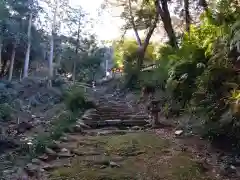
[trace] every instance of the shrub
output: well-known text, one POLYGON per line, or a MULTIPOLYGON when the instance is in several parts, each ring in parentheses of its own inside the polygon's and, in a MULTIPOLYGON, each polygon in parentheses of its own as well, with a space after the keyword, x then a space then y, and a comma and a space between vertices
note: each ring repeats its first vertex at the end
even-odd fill
POLYGON ((1 120, 6 121, 11 120, 11 116, 12 110, 11 106, 10 106, 6 103, 2 103, 4 104, 0 104, 0 118, 1 120))
POLYGON ((73 112, 82 111, 80 110, 88 109, 94 107, 94 104, 91 102, 87 100, 86 95, 82 87, 74 86, 73 86, 66 92, 64 96, 65 102, 66 105, 68 109, 69 109, 73 112))

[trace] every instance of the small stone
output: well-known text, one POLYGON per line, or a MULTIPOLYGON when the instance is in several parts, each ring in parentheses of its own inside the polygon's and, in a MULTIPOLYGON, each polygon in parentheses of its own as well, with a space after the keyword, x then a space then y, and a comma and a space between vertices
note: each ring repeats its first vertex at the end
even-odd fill
POLYGON ((53 150, 49 148, 45 148, 45 152, 49 155, 56 155, 56 152, 53 150))
POLYGON ((61 165, 59 164, 45 164, 42 169, 43 169, 47 171, 55 169, 59 167, 61 167, 61 165))
POLYGON ((109 163, 110 167, 115 168, 113 167, 118 167, 119 169, 120 165, 115 162, 111 161, 109 163))
POLYGON ((69 163, 67 164, 62 165, 65 167, 71 167, 71 164, 69 163))
POLYGON ((39 159, 35 159, 37 158, 33 159, 32 158, 32 163, 35 164, 39 165, 43 162, 39 159))
POLYGON ((45 154, 42 155, 38 157, 39 159, 44 161, 48 160, 49 157, 45 154))
POLYGON ((4 170, 3 172, 4 176, 6 174, 11 174, 15 172, 14 170, 10 169, 6 170, 4 170))
POLYGON ((34 119, 36 118, 36 115, 31 115, 31 118, 34 119))
POLYGON ((179 136, 183 134, 183 130, 176 130, 175 133, 176 136, 179 136))
POLYGON ((81 121, 83 120, 80 120, 77 122, 78 124, 79 125, 83 128, 87 129, 91 129, 92 128, 81 121))
POLYGON ((65 157, 65 158, 69 157, 73 157, 75 155, 71 154, 71 153, 68 149, 64 148, 62 148, 60 153, 58 153, 58 157, 65 157))
POLYGON ((69 152, 60 152, 59 154, 58 152, 58 157, 66 158, 75 156, 69 152))
POLYGON ((57 151, 61 148, 60 147, 61 142, 59 141, 55 141, 54 139, 52 146, 51 144, 51 148, 55 151, 57 151))
POLYGON ((25 170, 29 176, 36 176, 38 173, 38 166, 35 165, 31 163, 27 164, 27 166, 25 168, 25 170))
POLYGON ((67 142, 68 140, 69 139, 65 136, 61 136, 63 137, 60 137, 60 140, 63 142, 67 142))
POLYGON ((83 131, 82 127, 78 124, 76 125, 75 125, 73 129, 74 129, 74 132, 78 133, 82 133, 83 131))
POLYGON ((46 169, 47 171, 55 168, 54 166, 49 164, 45 164, 42 168, 45 172, 46 169))
POLYGON ((135 130, 140 130, 142 129, 138 126, 134 126, 130 129, 135 130))
POLYGON ((69 152, 69 150, 65 148, 63 148, 62 147, 61 152, 69 152))
POLYGON ((100 169, 104 169, 108 167, 106 165, 102 165, 101 167, 100 165, 100 169))
POLYGON ((234 170, 236 170, 236 167, 232 165, 230 165, 230 168, 234 170))

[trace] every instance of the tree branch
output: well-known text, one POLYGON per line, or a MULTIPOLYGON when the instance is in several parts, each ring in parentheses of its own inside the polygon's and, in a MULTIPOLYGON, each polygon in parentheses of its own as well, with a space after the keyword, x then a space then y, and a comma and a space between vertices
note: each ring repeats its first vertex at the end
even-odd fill
POLYGON ((131 23, 133 27, 134 32, 136 36, 138 44, 140 45, 138 46, 142 46, 142 42, 138 33, 138 31, 136 25, 134 21, 134 17, 132 11, 132 7, 131 0, 128 0, 129 7, 130 19, 131 23))
POLYGON ((157 25, 159 18, 158 12, 156 11, 155 17, 153 23, 150 27, 148 32, 144 41, 144 44, 149 44, 150 39, 157 25))

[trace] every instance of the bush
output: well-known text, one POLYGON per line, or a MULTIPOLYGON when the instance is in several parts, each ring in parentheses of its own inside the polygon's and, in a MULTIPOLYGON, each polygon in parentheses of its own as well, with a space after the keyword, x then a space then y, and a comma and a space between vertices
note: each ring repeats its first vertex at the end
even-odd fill
POLYGON ((94 107, 94 104, 91 102, 87 100, 86 95, 82 87, 74 86, 73 86, 66 92, 64 96, 65 102, 66 105, 68 109, 69 109, 73 112, 82 111, 80 110, 88 109, 94 107))
POLYGON ((12 110, 11 106, 10 106, 6 103, 2 103, 4 104, 0 104, 0 119, 4 121, 12 120, 11 119, 12 110))
MULTIPOLYGON (((240 100, 236 98, 240 82, 239 76, 235 69, 239 67, 236 60, 240 54, 236 51, 239 46, 239 37, 229 30, 230 26, 216 25, 205 16, 202 20, 202 24, 198 27, 191 27, 190 36, 185 34, 180 45, 180 49, 174 49, 168 46, 164 46, 160 48, 158 57, 160 62, 165 60, 167 63, 160 63, 161 70, 154 69, 160 74, 150 73, 143 73, 143 83, 154 83, 158 84, 157 80, 161 80, 166 82, 166 90, 170 95, 167 101, 163 107, 165 115, 169 117, 175 114, 180 114, 185 107, 190 107, 190 112, 199 119, 201 119, 202 134, 212 140, 218 139, 224 137, 236 145, 240 145, 240 126, 239 122, 240 118, 240 100), (162 78, 166 76, 166 71, 163 69, 167 70, 167 78, 162 78), (229 93, 235 89, 235 93, 229 93)), ((239 30, 238 25, 234 25, 235 33, 239 30)))

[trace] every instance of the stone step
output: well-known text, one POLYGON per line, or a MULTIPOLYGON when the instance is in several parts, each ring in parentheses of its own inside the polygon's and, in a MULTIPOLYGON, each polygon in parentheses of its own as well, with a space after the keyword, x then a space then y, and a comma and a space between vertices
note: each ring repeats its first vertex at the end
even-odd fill
POLYGON ((101 108, 97 108, 97 112, 121 112, 130 111, 130 108, 115 108, 117 109, 113 108, 107 108, 109 109, 101 108))
POLYGON ((110 110, 112 111, 97 111, 96 115, 97 113, 99 115, 112 114, 129 114, 127 115, 131 114, 135 114, 135 112, 129 110, 121 111, 114 111, 110 110))
POLYGON ((144 126, 148 124, 148 122, 143 120, 126 120, 116 119, 114 120, 94 121, 84 122, 84 123, 92 128, 108 127, 110 126, 121 127, 125 127, 140 126, 144 126))
POLYGON ((120 116, 122 115, 119 115, 115 116, 100 116, 101 121, 102 120, 111 119, 125 119, 132 120, 130 119, 139 120, 147 120, 150 118, 147 116, 129 116, 127 115, 123 116, 125 115, 120 116))
POLYGON ((114 115, 112 116, 120 115, 118 116, 125 115, 131 115, 134 113, 132 112, 99 112, 98 115, 101 116, 111 116, 114 115))
POLYGON ((82 117, 83 120, 91 120, 89 121, 101 119, 103 120, 108 119, 138 119, 142 120, 149 119, 149 116, 147 114, 135 115, 131 112, 127 113, 126 112, 122 113, 103 113, 105 112, 97 114, 91 115, 86 116, 88 117, 82 117))
POLYGON ((98 107, 95 109, 100 110, 108 110, 106 111, 115 110, 119 110, 117 111, 122 110, 126 110, 130 108, 127 106, 123 106, 119 107, 108 105, 110 106, 104 106, 98 107))

